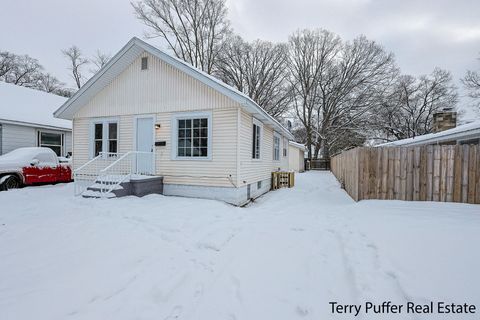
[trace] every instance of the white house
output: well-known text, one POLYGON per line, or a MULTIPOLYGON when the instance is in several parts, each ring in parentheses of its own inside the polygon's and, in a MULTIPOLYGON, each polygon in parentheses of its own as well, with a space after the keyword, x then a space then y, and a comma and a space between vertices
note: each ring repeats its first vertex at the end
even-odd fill
POLYGON ((218 199, 234 204, 239 205, 268 191, 271 185, 271 171, 289 170, 289 141, 294 139, 291 133, 247 96, 209 75, 137 38, 133 38, 93 77, 72 97, 55 112, 56 117, 73 121, 73 164, 78 177, 88 175, 86 171, 118 173, 127 171, 118 170, 114 167, 127 167, 135 173, 149 174, 163 177, 163 194, 218 199), (126 157, 134 158, 133 162, 125 161, 126 157))
POLYGON ((409 146, 432 145, 473 144, 480 145, 480 120, 475 120, 475 121, 457 126, 453 128, 438 132, 431 133, 414 137, 381 144, 376 146, 409 146))
POLYGON ((290 140, 289 145, 289 169, 296 172, 304 172, 305 170, 305 160, 306 146, 295 142, 290 140))
POLYGON ((71 120, 58 119, 53 116, 53 112, 61 106, 67 99, 63 97, 48 93, 0 81, 0 155, 21 147, 48 147, 54 150, 60 156, 65 156, 72 151, 71 120))

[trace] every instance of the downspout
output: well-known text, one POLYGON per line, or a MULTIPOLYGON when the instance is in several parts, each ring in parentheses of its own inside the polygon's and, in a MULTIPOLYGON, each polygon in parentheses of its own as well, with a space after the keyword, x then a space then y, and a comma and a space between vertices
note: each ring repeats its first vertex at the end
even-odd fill
POLYGON ((240 140, 241 120, 241 108, 237 106, 237 137, 236 144, 237 142, 236 149, 236 187, 239 188, 240 186, 241 179, 240 178, 241 171, 240 170, 240 145, 241 141, 240 140))

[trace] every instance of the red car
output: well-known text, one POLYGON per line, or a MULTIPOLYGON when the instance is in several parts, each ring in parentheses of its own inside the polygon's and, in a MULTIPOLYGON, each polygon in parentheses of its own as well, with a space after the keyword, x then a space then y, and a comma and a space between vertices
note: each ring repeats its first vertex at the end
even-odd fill
POLYGON ((27 185, 43 184, 64 182, 68 182, 72 181, 72 174, 70 164, 66 161, 60 161, 55 152, 48 148, 38 147, 31 147, 29 148, 20 148, 10 152, 0 157, 0 190, 5 190, 17 188, 27 185))

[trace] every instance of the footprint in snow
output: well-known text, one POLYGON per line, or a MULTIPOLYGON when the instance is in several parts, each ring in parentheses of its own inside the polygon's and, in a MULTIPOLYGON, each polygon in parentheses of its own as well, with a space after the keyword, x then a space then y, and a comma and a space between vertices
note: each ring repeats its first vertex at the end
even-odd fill
POLYGON ((163 319, 165 320, 169 320, 178 319, 180 316, 183 310, 182 306, 177 305, 177 306, 174 307, 170 315, 163 319))
POLYGON ((310 311, 308 307, 302 306, 297 306, 296 309, 296 313, 300 316, 304 317, 310 314, 310 311))

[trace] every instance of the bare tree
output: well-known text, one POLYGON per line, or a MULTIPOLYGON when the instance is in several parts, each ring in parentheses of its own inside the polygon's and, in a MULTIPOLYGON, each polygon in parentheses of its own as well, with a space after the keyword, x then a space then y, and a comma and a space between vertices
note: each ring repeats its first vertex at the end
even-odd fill
POLYGON ((98 72, 104 65, 106 65, 111 58, 111 55, 109 54, 103 53, 99 50, 97 50, 91 61, 95 66, 95 68, 89 71, 92 71, 90 72, 94 73, 98 72))
POLYGON ((214 75, 226 83, 231 85, 246 94, 256 102, 272 116, 279 119, 289 109, 290 99, 289 89, 287 81, 288 72, 286 63, 287 61, 287 48, 285 44, 274 44, 270 42, 257 40, 252 43, 248 43, 244 41, 238 36, 229 39, 216 64, 214 75))
POLYGON ((309 159, 313 157, 312 150, 312 146, 314 142, 314 134, 317 130, 316 125, 316 111, 319 101, 319 83, 327 74, 327 70, 339 54, 341 49, 341 41, 338 36, 325 30, 305 30, 294 33, 289 39, 289 56, 288 67, 290 76, 289 81, 292 89, 293 105, 297 117, 304 127, 305 139, 309 155, 309 159))
POLYGON ((381 135, 387 141, 409 138, 432 132, 433 114, 445 108, 455 108, 458 98, 457 90, 453 83, 452 77, 450 72, 436 68, 429 76, 425 75, 417 78, 409 75, 404 75, 397 78, 389 93, 383 97, 383 101, 372 117, 372 123, 380 129, 381 135))
POLYGON ((361 36, 350 42, 343 43, 339 37, 330 32, 323 30, 306 30, 296 33, 289 38, 291 82, 295 92, 294 107, 298 117, 305 127, 306 142, 309 149, 309 157, 317 158, 320 153, 325 157, 329 157, 330 153, 345 147, 359 143, 363 143, 366 137, 366 126, 371 112, 377 104, 377 96, 387 88, 397 72, 394 62, 393 55, 387 52, 379 45, 361 36))
POLYGON ((69 69, 72 73, 72 78, 73 78, 78 89, 80 89, 83 83, 84 79, 83 71, 83 67, 89 64, 89 60, 83 56, 81 50, 76 46, 74 45, 69 48, 62 51, 63 55, 67 58, 70 65, 69 69))
POLYGON ((0 80, 6 82, 39 90, 64 96, 68 96, 70 95, 69 91, 64 88, 64 83, 61 82, 55 77, 49 73, 45 73, 42 65, 35 59, 27 55, 19 55, 5 51, 0 51, 0 80))
POLYGON ((16 65, 16 55, 12 53, 5 51, 0 51, 0 79, 5 79, 5 75, 9 73, 16 65))
POLYGON ((35 87, 39 78, 43 71, 43 67, 39 64, 38 60, 34 59, 27 55, 18 55, 7 52, 2 52, 0 60, 1 58, 0 67, 1 71, 0 80, 20 86, 35 87))
MULTIPOLYGON (((462 82, 464 86, 467 91, 469 96, 477 102, 477 106, 480 107, 480 72, 476 71, 468 70, 465 76, 462 80, 462 82)), ((478 59, 480 62, 480 57, 478 59)))
POLYGON ((37 88, 42 91, 46 91, 45 92, 58 94, 64 87, 65 83, 62 82, 52 75, 48 73, 40 75, 40 76, 37 83, 37 88))
POLYGON ((383 94, 392 82, 398 71, 395 65, 393 54, 387 52, 379 45, 363 36, 361 36, 342 45, 341 53, 334 59, 319 83, 319 101, 316 118, 317 137, 315 148, 315 158, 321 149, 324 157, 329 157, 331 151, 337 151, 345 141, 364 141, 367 131, 368 122, 372 111, 378 103, 377 96, 383 94))
POLYGON ((210 74, 212 73, 215 62, 218 57, 224 40, 230 31, 229 22, 227 19, 227 9, 225 4, 225 0, 143 0, 131 3, 135 11, 137 18, 150 28, 150 32, 146 35, 149 37, 159 37, 165 40, 169 47, 177 57, 210 74))

